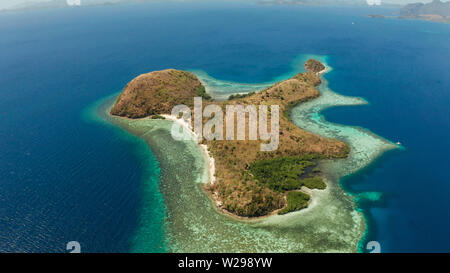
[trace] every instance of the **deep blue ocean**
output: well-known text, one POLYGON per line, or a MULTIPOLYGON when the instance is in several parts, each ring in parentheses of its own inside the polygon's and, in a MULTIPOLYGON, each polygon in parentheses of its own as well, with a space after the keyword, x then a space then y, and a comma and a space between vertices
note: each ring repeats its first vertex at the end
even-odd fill
MULTIPOLYGON (((119 91, 138 74, 167 68, 201 69, 218 79, 241 82, 265 82, 289 71, 292 60, 300 54, 327 55, 334 70, 326 75, 330 88, 341 94, 364 97, 370 105, 333 108, 325 111, 325 118, 334 122, 364 127, 394 142, 400 141, 406 149, 388 152, 366 169, 341 181, 344 188, 351 192, 377 191, 383 193, 381 201, 359 204, 369 219, 368 240, 380 241, 382 252, 409 252, 450 251, 450 182, 448 168, 450 161, 450 25, 421 21, 366 18, 369 13, 393 14, 395 10, 366 8, 267 6, 233 3, 177 3, 121 5, 0 13, 0 175, 0 252, 66 252, 66 243, 73 240, 81 242, 83 252, 125 252, 130 250, 130 241, 137 228, 141 201, 142 182, 145 176, 159 177, 158 162, 148 153, 155 166, 154 171, 145 172, 141 149, 145 149, 141 141, 115 128, 86 121, 83 115, 85 109, 100 99, 119 91)), ((163 237, 161 229, 155 228, 155 238, 163 237)))

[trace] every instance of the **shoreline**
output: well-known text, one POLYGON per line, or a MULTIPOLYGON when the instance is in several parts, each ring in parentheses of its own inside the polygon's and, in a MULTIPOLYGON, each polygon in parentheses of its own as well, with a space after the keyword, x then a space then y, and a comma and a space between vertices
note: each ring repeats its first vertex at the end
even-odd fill
MULTIPOLYGON (((362 244, 367 243, 367 237, 369 232, 369 228, 367 214, 359 205, 355 199, 357 196, 342 186, 341 179, 352 175, 366 168, 372 164, 382 155, 387 151, 404 148, 403 146, 395 143, 375 134, 371 130, 357 126, 345 125, 327 121, 321 112, 326 109, 338 106, 348 106, 364 104, 369 104, 364 98, 344 96, 328 88, 328 82, 325 78, 321 77, 322 83, 318 88, 321 94, 315 101, 311 101, 301 107, 306 112, 301 111, 296 113, 310 114, 310 110, 320 105, 316 112, 318 116, 302 119, 302 128, 308 131, 324 136, 343 141, 352 147, 348 157, 338 160, 326 160, 321 165, 325 168, 324 173, 325 175, 333 174, 337 180, 337 187, 341 189, 344 194, 349 196, 355 206, 354 211, 362 217, 361 229, 362 233, 357 245, 357 252, 364 252, 365 246, 362 244), (344 133, 341 132, 335 135, 334 133, 329 134, 322 131, 320 127, 326 124, 329 125, 329 130, 340 127, 354 130, 366 135, 362 138, 371 138, 379 142, 371 150, 369 146, 364 148, 367 152, 368 157, 357 163, 351 161, 357 159, 355 155, 361 153, 361 146, 356 143, 344 133), (331 97, 335 97, 336 104, 323 103, 331 97), (315 107, 307 106, 315 103, 315 107), (339 171, 335 170, 338 165, 339 171)), ((333 69, 326 65, 327 68, 317 73, 321 76, 333 69)))
POLYGON ((205 165, 207 166, 208 180, 205 184, 209 184, 213 185, 214 184, 216 179, 215 174, 215 161, 213 157, 211 155, 206 144, 202 144, 198 142, 198 137, 196 133, 192 130, 192 125, 180 118, 174 117, 176 116, 166 114, 162 114, 161 116, 168 120, 172 121, 178 124, 187 130, 191 135, 193 140, 197 142, 197 144, 202 151, 203 154, 205 159, 205 165))
POLYGON ((326 67, 322 70, 316 73, 316 75, 321 76, 327 73, 328 71, 329 73, 329 70, 327 66, 324 66, 326 67))

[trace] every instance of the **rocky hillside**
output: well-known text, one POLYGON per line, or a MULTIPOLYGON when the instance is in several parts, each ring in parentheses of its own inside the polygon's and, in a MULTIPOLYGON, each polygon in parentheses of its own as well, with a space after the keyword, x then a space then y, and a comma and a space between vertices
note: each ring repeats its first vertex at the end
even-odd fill
POLYGON ((322 63, 318 61, 313 59, 309 59, 305 64, 305 68, 307 72, 312 72, 317 73, 322 71, 326 68, 325 67, 322 63))
POLYGON ((111 114, 131 118, 140 118, 152 115, 161 114, 170 114, 174 105, 183 104, 189 106, 193 105, 193 96, 200 96, 204 93, 204 89, 201 83, 193 73, 172 69, 162 70, 140 75, 127 84, 120 95, 111 110, 111 114))
POLYGON ((434 21, 445 22, 450 22, 450 2, 442 2, 439 0, 434 0, 433 2, 425 4, 421 3, 417 3, 409 4, 403 7, 399 12, 400 16, 403 18, 421 19, 434 21))

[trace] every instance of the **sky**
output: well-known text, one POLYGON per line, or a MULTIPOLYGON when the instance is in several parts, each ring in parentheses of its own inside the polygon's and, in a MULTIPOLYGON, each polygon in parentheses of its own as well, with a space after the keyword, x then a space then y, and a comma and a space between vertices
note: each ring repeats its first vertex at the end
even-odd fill
MULTIPOLYGON (((51 0, 0 0, 0 9, 6 8, 20 4, 27 2, 47 2, 51 0)), ((433 0, 382 0, 382 2, 385 2, 395 4, 404 4, 409 3, 424 2, 430 2, 433 0)))

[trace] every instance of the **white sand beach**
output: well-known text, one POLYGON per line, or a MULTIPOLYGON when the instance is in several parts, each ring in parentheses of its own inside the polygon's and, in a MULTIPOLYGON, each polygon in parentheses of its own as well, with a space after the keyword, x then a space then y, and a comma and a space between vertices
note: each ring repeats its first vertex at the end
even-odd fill
MULTIPOLYGON (((199 146, 202 150, 204 155, 208 170, 208 175, 209 183, 214 184, 215 180, 216 180, 215 173, 215 161, 208 150, 208 148, 206 144, 199 144, 199 146)), ((190 123, 186 122, 185 120, 181 118, 177 118, 176 116, 164 114, 165 115, 160 115, 162 116, 168 120, 175 122, 186 129, 191 134, 193 139, 198 141, 200 138, 193 130, 193 129, 190 123)))

